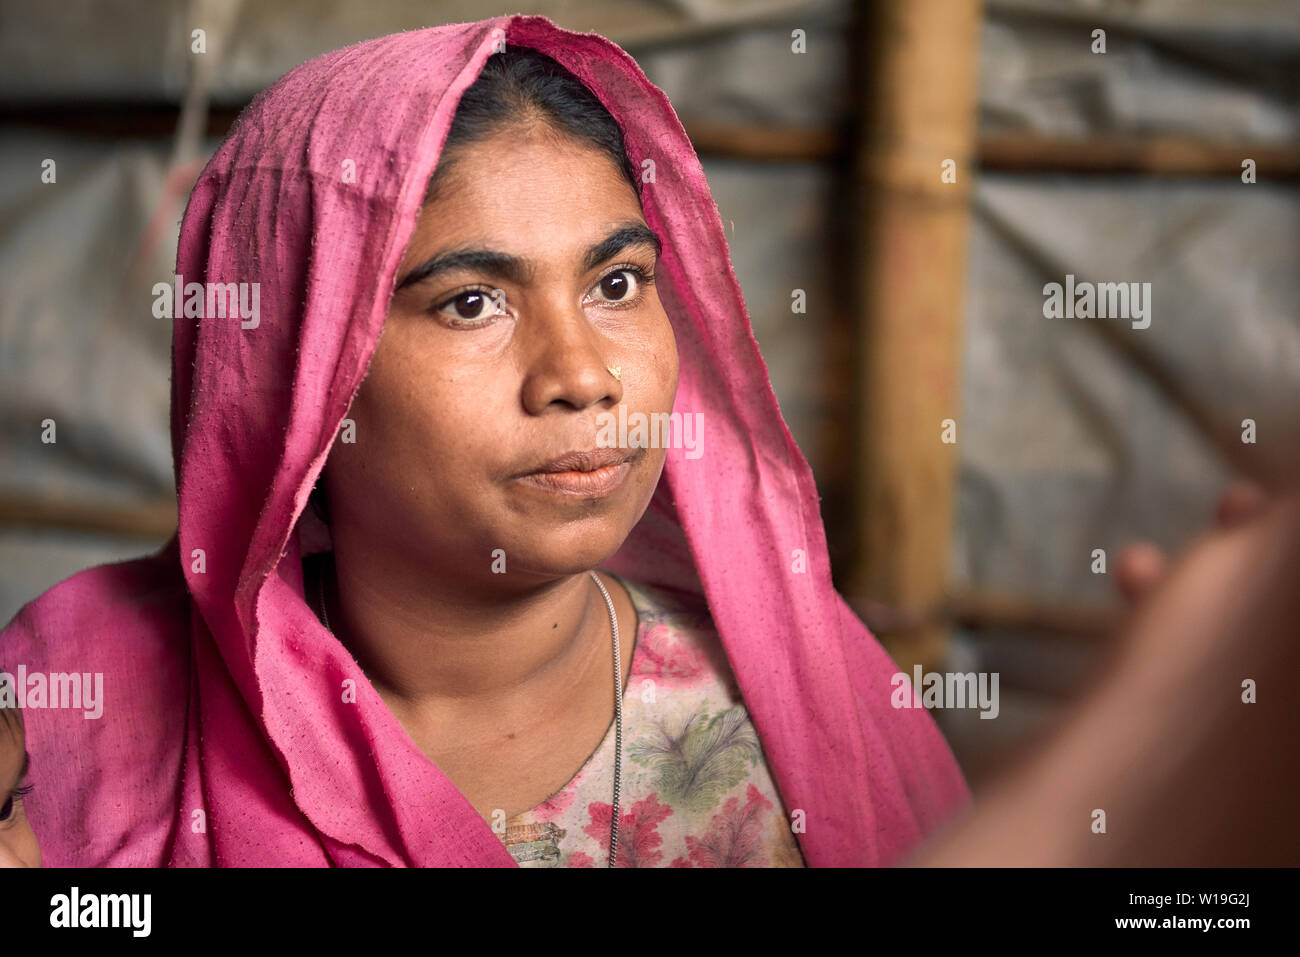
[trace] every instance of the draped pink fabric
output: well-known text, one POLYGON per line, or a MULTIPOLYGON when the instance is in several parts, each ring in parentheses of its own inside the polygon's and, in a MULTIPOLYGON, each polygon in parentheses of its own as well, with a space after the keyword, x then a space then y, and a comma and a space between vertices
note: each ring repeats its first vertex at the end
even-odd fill
POLYGON ((607 567, 633 580, 692 591, 706 597, 783 799, 805 822, 797 838, 811 866, 890 864, 970 800, 948 746, 925 710, 891 707, 893 662, 833 589, 814 480, 778 409, 729 258, 721 222, 701 166, 669 102, 622 50, 598 35, 566 32, 545 18, 520 15, 395 34, 329 53, 290 72, 251 104, 197 181, 182 226, 177 267, 185 282, 260 282, 260 322, 252 329, 235 319, 174 320, 172 433, 179 498, 179 537, 153 557, 83 571, 30 603, 0 637, 0 667, 104 673, 104 717, 54 709, 25 712, 34 787, 27 806, 48 865, 516 865, 497 837, 450 781, 421 753, 339 642, 319 624, 303 596, 301 555, 322 546, 303 508, 380 335, 397 269, 458 102, 501 40, 546 52, 584 81, 621 124, 634 167, 652 159, 655 179, 642 187, 645 218, 664 241, 658 288, 678 340, 681 368, 675 411, 704 414, 703 457, 672 448, 651 507, 607 567), (356 703, 342 701, 344 680, 355 681, 356 703))

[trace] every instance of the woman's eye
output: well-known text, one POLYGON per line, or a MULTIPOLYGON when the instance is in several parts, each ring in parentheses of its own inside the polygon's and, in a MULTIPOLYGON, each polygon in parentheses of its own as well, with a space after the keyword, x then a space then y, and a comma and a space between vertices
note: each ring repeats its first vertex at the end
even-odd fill
POLYGON ((596 287, 602 297, 609 302, 621 302, 634 298, 640 287, 640 280, 635 270, 627 268, 614 271, 603 278, 596 287))
POLYGON ((8 823, 14 815, 16 808, 16 801, 14 797, 10 796, 2 803, 0 803, 0 824, 8 823))
POLYGON ((470 323, 485 319, 501 312, 501 302, 497 297, 496 293, 492 294, 479 290, 471 290, 460 294, 446 301, 438 308, 439 312, 451 319, 470 323))

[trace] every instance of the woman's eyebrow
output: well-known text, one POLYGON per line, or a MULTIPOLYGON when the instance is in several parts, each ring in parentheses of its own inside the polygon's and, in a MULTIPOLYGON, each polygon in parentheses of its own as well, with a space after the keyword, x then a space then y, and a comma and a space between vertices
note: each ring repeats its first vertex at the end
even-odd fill
POLYGON ((584 258, 584 270, 589 270, 612 258, 626 248, 638 245, 646 245, 653 248, 657 257, 662 253, 662 244, 658 236, 643 223, 632 221, 620 225, 603 240, 590 247, 584 258))
MULTIPOLYGON (((417 283, 426 282, 442 274, 458 270, 474 270, 521 285, 527 284, 533 276, 533 265, 528 260, 503 252, 482 247, 461 247, 436 254, 411 270, 396 285, 398 291, 417 283)), ((583 256, 583 270, 591 270, 630 246, 644 245, 654 248, 657 257, 662 252, 662 243, 658 236, 644 224, 639 222, 628 222, 619 225, 606 237, 590 247, 583 256)))

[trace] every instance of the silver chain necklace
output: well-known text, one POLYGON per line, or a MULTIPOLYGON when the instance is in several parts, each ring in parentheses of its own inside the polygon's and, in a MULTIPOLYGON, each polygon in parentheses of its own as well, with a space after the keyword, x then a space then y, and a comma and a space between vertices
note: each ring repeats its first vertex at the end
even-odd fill
MULTIPOLYGON (((612 868, 616 866, 619 825, 619 805, 621 781, 623 713, 622 704, 622 676, 619 631, 616 614, 612 600, 604 585, 594 571, 588 573, 599 589, 606 604, 612 630, 614 657, 614 679, 616 714, 616 727, 615 764, 613 784, 612 812, 608 866, 612 868)), ((326 607, 324 577, 323 573, 318 576, 318 587, 322 621, 327 630, 331 630, 326 607)))

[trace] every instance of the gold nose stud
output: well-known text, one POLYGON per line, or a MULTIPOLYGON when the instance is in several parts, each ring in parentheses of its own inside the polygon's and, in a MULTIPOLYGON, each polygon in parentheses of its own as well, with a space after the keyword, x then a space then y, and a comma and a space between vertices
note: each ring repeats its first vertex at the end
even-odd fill
POLYGON ((621 381, 621 366, 607 366, 607 369, 616 379, 621 381))

